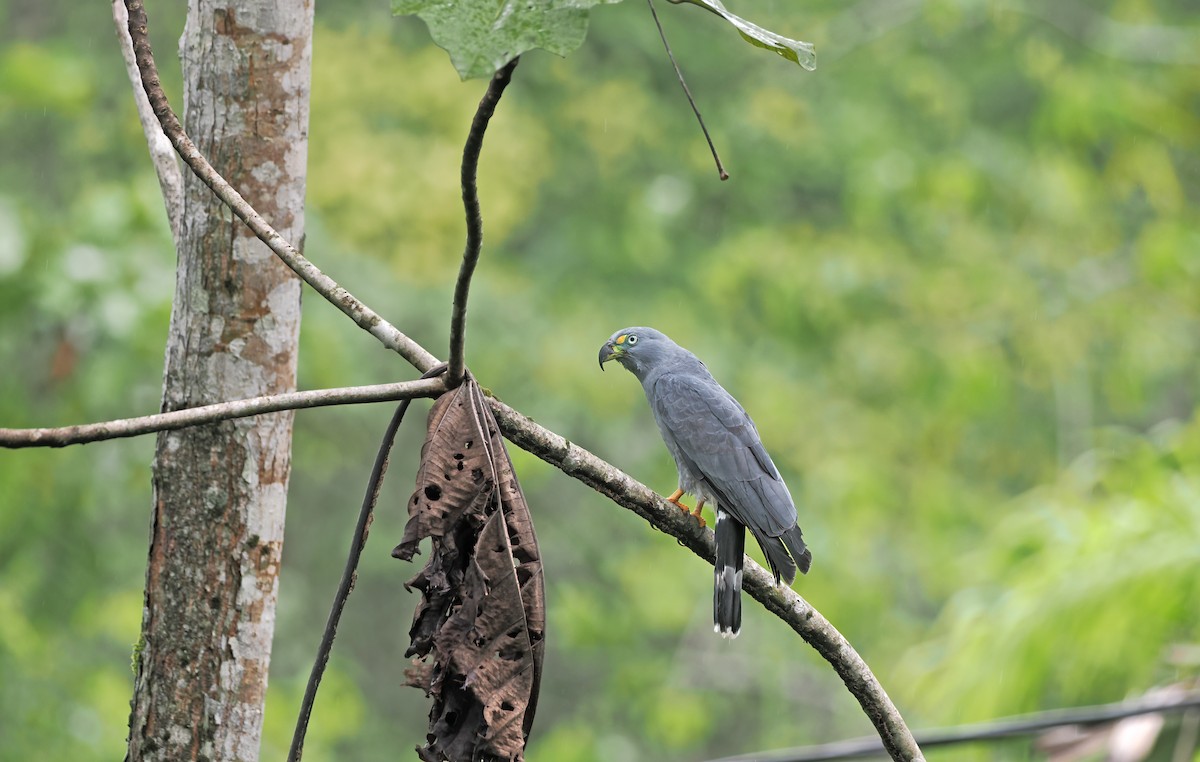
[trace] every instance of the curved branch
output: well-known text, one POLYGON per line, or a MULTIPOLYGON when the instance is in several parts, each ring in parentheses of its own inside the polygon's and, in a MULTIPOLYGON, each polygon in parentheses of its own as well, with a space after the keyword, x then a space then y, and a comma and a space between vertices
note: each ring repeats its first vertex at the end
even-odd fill
POLYGON ((129 30, 143 87, 162 129, 186 164, 284 263, 323 297, 390 349, 397 352, 421 372, 427 371, 439 363, 434 356, 351 294, 304 257, 266 221, 208 162, 184 131, 162 88, 147 33, 147 18, 142 0, 124 0, 129 16, 129 30))
POLYGON ((58 447, 134 436, 268 413, 314 407, 397 400, 421 397, 435 397, 446 390, 440 377, 388 384, 295 392, 232 401, 134 418, 56 428, 0 429, 0 447, 11 449, 33 447, 58 447))
POLYGON ((466 216, 467 237, 463 258, 454 291, 451 319, 449 357, 446 383, 448 388, 454 388, 462 382, 464 370, 465 321, 470 283, 480 255, 482 244, 482 221, 477 186, 477 170, 484 137, 489 122, 519 60, 517 56, 494 74, 474 116, 464 148, 461 170, 462 197, 466 216))
MULTIPOLYGON (((491 407, 505 436, 517 445, 647 520, 652 526, 674 537, 683 545, 711 564, 716 559, 713 534, 644 485, 595 455, 536 423, 497 399, 490 398, 491 407)), ((829 662, 875 726, 885 748, 894 760, 909 762, 923 761, 921 751, 898 711, 867 665, 844 637, 821 614, 790 588, 777 586, 772 575, 747 557, 742 582, 746 591, 787 624, 829 662)))

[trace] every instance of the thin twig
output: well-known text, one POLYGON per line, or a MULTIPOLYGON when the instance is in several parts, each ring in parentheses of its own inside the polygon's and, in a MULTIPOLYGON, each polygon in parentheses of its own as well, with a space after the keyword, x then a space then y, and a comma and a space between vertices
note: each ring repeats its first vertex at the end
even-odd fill
POLYGON ((439 363, 434 356, 351 294, 304 257, 254 210, 245 200, 208 162, 185 133, 162 88, 147 33, 147 18, 142 0, 124 0, 129 16, 129 30, 142 83, 154 112, 165 133, 183 160, 202 181, 292 270, 322 296, 390 349, 397 352, 423 373, 439 363))
POLYGON ((447 388, 454 388, 461 383, 465 369, 464 352, 466 311, 471 280, 480 255, 482 244, 482 222, 477 185, 477 169, 483 141, 489 121, 519 61, 517 56, 494 74, 474 116, 464 148, 461 169, 462 198, 466 215, 467 238, 462 261, 454 290, 450 330, 449 364, 446 376, 447 388))
POLYGON ((123 0, 112 0, 112 12, 122 55, 126 65, 127 75, 132 86, 137 111, 149 151, 158 179, 175 245, 178 250, 183 203, 183 178, 176 154, 157 119, 142 85, 129 31, 128 14, 123 0))
MULTIPOLYGON (((374 508, 377 503, 396 435, 412 399, 404 399, 397 408, 388 425, 376 456, 350 545, 348 556, 305 690, 287 759, 290 762, 299 762, 302 756, 304 742, 317 691, 330 655, 340 619, 357 577, 357 570, 373 519, 374 508)), ((446 366, 442 363, 424 374, 421 379, 440 380, 431 378, 445 372, 446 366)))
MULTIPOLYGON (((921 746, 927 748, 1031 735, 1052 728, 1073 725, 1097 725, 1139 715, 1181 711, 1200 706, 1200 692, 1180 694, 1170 699, 1144 699, 1102 705, 1050 711, 945 729, 918 732, 916 736, 921 746)), ((877 738, 865 737, 830 744, 721 758, 713 762, 822 762, 871 756, 884 752, 877 738)))
POLYGON ((671 63, 674 68, 678 79, 692 109, 698 121, 714 159, 721 181, 727 180, 730 176, 724 167, 698 108, 682 73, 675 59, 652 0, 647 0, 655 23, 671 63))
MULTIPOLYGON (((490 398, 492 409, 505 436, 515 444, 639 515, 656 528, 674 537, 683 545, 711 564, 716 559, 713 534, 644 485, 595 455, 536 423, 497 399, 490 398)), ((743 584, 746 591, 787 624, 830 663, 876 727, 885 748, 894 760, 908 762, 923 760, 920 749, 896 708, 868 666, 847 641, 821 614, 791 589, 776 585, 772 575, 747 557, 745 563, 743 584)))
POLYGON ((388 384, 295 392, 231 401, 146 416, 56 428, 0 429, 0 447, 9 449, 32 447, 60 447, 178 429, 230 419, 304 408, 386 401, 419 397, 436 397, 446 389, 440 379, 399 382, 388 384))

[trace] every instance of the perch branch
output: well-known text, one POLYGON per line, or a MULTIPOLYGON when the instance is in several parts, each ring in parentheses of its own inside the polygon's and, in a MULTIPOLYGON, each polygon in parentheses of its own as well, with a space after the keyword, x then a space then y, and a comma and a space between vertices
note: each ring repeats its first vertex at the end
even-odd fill
POLYGON ((494 74, 474 116, 464 148, 461 169, 462 198, 466 215, 467 238, 462 261, 454 290, 450 330, 449 362, 445 380, 448 388, 457 387, 462 381, 465 369, 464 360, 465 326, 467 303, 471 281, 482 248, 482 220, 477 185, 477 170, 486 129, 498 103, 519 61, 519 57, 513 59, 494 74))
POLYGON ((397 352, 423 373, 439 363, 434 356, 350 293, 299 253, 292 244, 282 237, 208 162, 184 131, 162 88, 147 33, 147 20, 143 0, 124 0, 129 16, 129 30, 143 87, 160 125, 180 156, 196 175, 290 268, 323 297, 390 349, 397 352))
POLYGON ((158 121, 143 87, 128 27, 128 14, 123 0, 112 0, 112 11, 121 51, 132 88, 137 111, 152 161, 157 175, 175 244, 178 249, 183 202, 183 176, 174 150, 158 121))
MULTIPOLYGON (((493 397, 490 404, 505 436, 517 445, 642 517, 657 529, 673 536, 683 545, 711 564, 716 559, 713 533, 685 515, 647 487, 595 455, 536 423, 493 397)), ((747 557, 743 577, 744 589, 770 611, 785 622, 831 664, 877 729, 884 747, 894 760, 908 762, 923 760, 920 749, 896 708, 867 665, 844 637, 817 611, 790 588, 777 586, 771 574, 747 557)))
POLYGON ((721 181, 728 180, 730 176, 724 167, 717 151, 680 68, 675 59, 672 51, 652 0, 647 0, 655 23, 669 59, 675 71, 679 82, 698 121, 716 164, 721 181))
MULTIPOLYGON (((411 398, 402 401, 391 418, 376 456, 351 542, 348 556, 305 690, 287 760, 291 762, 299 762, 303 752, 303 746, 317 691, 330 655, 340 619, 357 577, 357 569, 373 520, 373 516, 397 432, 411 402, 411 398)), ((439 365, 421 377, 426 380, 445 371, 445 365, 439 365)))
POLYGON ((0 447, 13 449, 31 447, 57 447, 134 436, 268 413, 314 407, 397 400, 419 397, 436 397, 445 390, 441 379, 427 379, 378 385, 295 392, 238 400, 140 417, 56 428, 0 429, 0 447))

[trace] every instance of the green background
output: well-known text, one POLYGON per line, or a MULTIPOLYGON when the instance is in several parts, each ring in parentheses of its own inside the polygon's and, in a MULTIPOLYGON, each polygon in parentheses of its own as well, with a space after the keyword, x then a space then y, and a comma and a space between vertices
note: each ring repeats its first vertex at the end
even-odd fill
MULTIPOLYGON (((859 648, 913 727, 943 726, 1047 708, 1113 701, 1200 674, 1200 287, 1200 13, 1186 0, 1065 2, 742 0, 730 9, 768 28, 818 45, 815 74, 745 44, 725 23, 693 6, 658 8, 732 179, 721 183, 642 3, 597 7, 585 45, 565 60, 539 51, 525 57, 487 135, 480 175, 487 243, 472 293, 467 361, 483 384, 522 411, 665 493, 676 477, 633 377, 596 369, 597 348, 618 327, 653 324, 696 352, 749 410, 796 497, 815 566, 795 586, 859 648)), ((175 263, 169 233, 105 3, 0 1, 0 426, 55 426, 156 411, 175 263)), ((728 643, 710 632, 711 570, 669 538, 527 454, 513 449, 545 555, 549 616, 545 682, 528 757, 535 762, 687 760, 871 734, 871 726, 827 665, 777 620, 749 602, 742 637, 728 643)), ((391 18, 383 0, 321 0, 315 33, 306 254, 426 347, 444 356, 452 285, 464 236, 458 186, 458 157, 483 81, 461 82, 420 21, 391 18)), ((123 754, 147 545, 152 437, 77 447, 0 453, 0 760, 111 760, 123 754)), ((401 534, 422 434, 423 403, 405 425, 359 580, 315 709, 306 760, 412 758, 428 713, 423 695, 400 685, 413 599, 401 586, 416 570, 388 556, 401 534)), ((282 759, 389 405, 299 412, 263 759, 282 759)), ((305 298, 300 388, 398 381, 414 373, 310 292, 305 298)), ((149 3, 154 48, 176 106, 182 3, 149 3)), ((1031 759, 1027 742, 929 753, 930 760, 1031 759)))

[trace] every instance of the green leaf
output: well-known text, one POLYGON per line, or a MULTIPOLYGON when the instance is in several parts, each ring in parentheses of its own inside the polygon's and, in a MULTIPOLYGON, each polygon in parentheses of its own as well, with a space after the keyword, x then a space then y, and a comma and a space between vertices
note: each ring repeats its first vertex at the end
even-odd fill
POLYGON ((744 39, 755 46, 770 50, 810 71, 816 69, 816 55, 814 46, 810 43, 791 39, 767 30, 728 11, 719 0, 668 0, 676 4, 687 2, 706 9, 722 17, 737 29, 744 39))
POLYGON ((397 15, 417 14, 427 25, 434 42, 448 52, 455 68, 463 79, 488 77, 515 57, 531 49, 540 48, 564 57, 580 46, 586 35, 589 8, 600 3, 614 3, 620 0, 471 0, 391 0, 392 12, 397 15))

